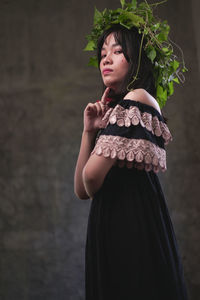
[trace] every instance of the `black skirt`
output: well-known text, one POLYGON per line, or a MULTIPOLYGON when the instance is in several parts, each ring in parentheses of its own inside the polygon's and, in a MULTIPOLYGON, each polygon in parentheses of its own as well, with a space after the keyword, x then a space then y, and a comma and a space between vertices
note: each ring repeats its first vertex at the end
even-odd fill
POLYGON ((158 177, 156 173, 152 171, 149 172, 135 168, 129 169, 125 167, 121 168, 113 166, 107 175, 101 188, 95 195, 91 203, 87 231, 87 236, 85 258, 85 270, 86 280, 85 282, 86 300, 184 300, 188 299, 178 246, 166 203, 158 177))

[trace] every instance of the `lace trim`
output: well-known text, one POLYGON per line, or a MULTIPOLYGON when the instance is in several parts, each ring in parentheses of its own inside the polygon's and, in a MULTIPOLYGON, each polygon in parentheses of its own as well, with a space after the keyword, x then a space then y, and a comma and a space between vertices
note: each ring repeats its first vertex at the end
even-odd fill
POLYGON ((172 136, 167 126, 164 122, 159 120, 157 116, 152 117, 152 114, 145 112, 142 113, 137 106, 132 106, 128 109, 123 108, 121 105, 117 104, 115 108, 110 108, 106 113, 103 119, 101 120, 106 121, 107 125, 108 123, 113 124, 118 123, 116 124, 120 127, 125 126, 130 128, 131 124, 136 126, 140 123, 141 126, 144 127, 155 135, 159 137, 160 136, 162 136, 165 141, 164 144, 168 144, 172 140, 172 136))
POLYGON ((160 170, 164 172, 167 168, 166 167, 166 151, 157 146, 151 142, 143 139, 129 139, 124 137, 108 135, 101 135, 98 139, 96 144, 91 154, 103 155, 105 157, 116 158, 120 160, 119 165, 123 166, 125 163, 128 168, 135 167, 138 169, 144 169, 148 171, 152 170, 157 173, 160 170))

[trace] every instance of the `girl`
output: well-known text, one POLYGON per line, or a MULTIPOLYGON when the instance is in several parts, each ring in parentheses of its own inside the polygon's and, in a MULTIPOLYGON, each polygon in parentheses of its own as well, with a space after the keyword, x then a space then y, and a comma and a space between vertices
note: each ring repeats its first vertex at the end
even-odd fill
POLYGON ((84 125, 80 150, 75 172, 75 193, 81 199, 92 199, 87 229, 86 258, 85 266, 86 274, 86 300, 188 300, 184 281, 184 277, 176 239, 173 228, 157 173, 159 170, 166 171, 166 157, 165 146, 172 138, 155 96, 155 83, 152 64, 146 55, 143 48, 140 63, 140 69, 132 91, 127 92, 127 88, 136 72, 141 42, 141 37, 136 28, 128 29, 120 25, 116 25, 105 31, 98 41, 98 55, 99 67, 105 88, 101 101, 88 104, 84 111, 84 125))

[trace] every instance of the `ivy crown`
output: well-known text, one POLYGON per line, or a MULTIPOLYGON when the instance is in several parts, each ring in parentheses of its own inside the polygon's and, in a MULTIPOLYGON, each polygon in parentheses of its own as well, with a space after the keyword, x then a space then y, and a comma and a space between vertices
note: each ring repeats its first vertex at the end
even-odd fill
MULTIPOLYGON (((153 15, 153 9, 157 7, 158 5, 166 2, 167 0, 152 4, 148 4, 146 0, 138 5, 137 0, 133 0, 128 3, 124 0, 120 0, 121 8, 114 10, 105 9, 101 12, 95 8, 94 17, 94 25, 92 29, 91 34, 86 36, 88 42, 83 51, 96 51, 98 39, 102 35, 104 31, 116 24, 119 24, 129 29, 136 27, 142 36, 141 43, 142 48, 144 38, 146 41, 144 48, 146 54, 153 65, 153 72, 156 88, 156 98, 161 108, 165 105, 167 100, 174 92, 174 83, 184 82, 184 77, 183 73, 187 71, 184 60, 182 49, 168 38, 170 27, 166 20, 162 21, 153 15), (179 50, 181 54, 181 60, 175 55, 173 46, 176 46, 179 50)), ((97 55, 90 57, 89 65, 92 66, 98 67, 97 55)), ((138 61, 138 69, 136 75, 131 82, 129 86, 136 80, 139 71, 140 61, 138 61)), ((130 90, 128 86, 126 90, 130 90)))

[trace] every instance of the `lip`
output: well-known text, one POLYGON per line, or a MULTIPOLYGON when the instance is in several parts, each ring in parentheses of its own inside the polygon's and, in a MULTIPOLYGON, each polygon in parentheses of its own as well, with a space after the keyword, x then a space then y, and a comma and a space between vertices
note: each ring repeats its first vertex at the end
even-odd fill
POLYGON ((113 70, 109 68, 104 68, 106 69, 103 69, 102 73, 105 75, 110 73, 114 71, 113 70))

